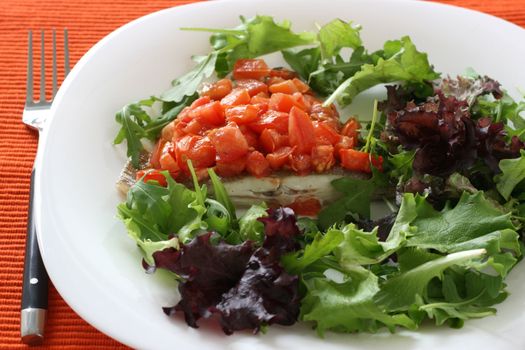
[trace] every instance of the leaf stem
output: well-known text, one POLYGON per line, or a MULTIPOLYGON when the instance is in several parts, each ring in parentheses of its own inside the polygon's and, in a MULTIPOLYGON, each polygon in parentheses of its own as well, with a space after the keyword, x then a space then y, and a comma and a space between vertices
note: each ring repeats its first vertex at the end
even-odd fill
POLYGON ((374 130, 377 119, 378 109, 378 101, 379 100, 375 99, 374 102, 372 119, 368 135, 367 136, 366 144, 365 145, 363 151, 367 153, 369 152, 370 145, 374 130))

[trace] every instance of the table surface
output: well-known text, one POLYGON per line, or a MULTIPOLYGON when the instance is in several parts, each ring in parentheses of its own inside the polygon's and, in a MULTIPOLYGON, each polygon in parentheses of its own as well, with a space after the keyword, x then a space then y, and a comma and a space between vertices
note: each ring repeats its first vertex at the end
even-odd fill
MULTIPOLYGON (((23 0, 3 0, 0 12, 0 75, 2 79, 0 86, 0 119, 3 123, 0 132, 0 349, 16 349, 28 347, 21 343, 19 334, 20 302, 26 228, 27 206, 29 194, 29 178, 37 144, 37 135, 25 127, 20 120, 24 104, 27 55, 27 33, 30 28, 35 31, 68 28, 71 60, 72 66, 94 44, 113 30, 134 19, 157 10, 193 2, 181 0, 115 0, 110 3, 106 0, 49 0, 45 1, 23 0)), ((94 349, 124 348, 124 346, 104 335, 89 325, 71 310, 51 284, 49 298, 49 311, 44 345, 40 348, 94 349)), ((473 9, 491 14, 525 27, 525 0, 439 0, 441 2, 473 9)))

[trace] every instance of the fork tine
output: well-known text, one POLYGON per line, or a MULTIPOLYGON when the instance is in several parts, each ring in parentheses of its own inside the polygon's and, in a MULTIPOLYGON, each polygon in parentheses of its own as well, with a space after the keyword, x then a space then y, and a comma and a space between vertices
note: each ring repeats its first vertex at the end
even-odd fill
POLYGON ((40 98, 39 102, 44 102, 46 101, 45 92, 45 47, 44 43, 45 39, 44 34, 44 30, 42 30, 41 33, 41 66, 40 87, 40 98))
POLYGON ((52 35, 52 86, 52 100, 55 96, 57 91, 57 63, 56 42, 56 33, 54 29, 53 28, 52 35))
POLYGON ((26 87, 26 103, 30 103, 33 102, 33 51, 32 36, 32 32, 30 29, 28 36, 28 59, 26 87))
POLYGON ((65 75, 66 77, 69 73, 70 69, 69 57, 68 38, 68 32, 67 28, 65 29, 64 30, 64 65, 65 75))

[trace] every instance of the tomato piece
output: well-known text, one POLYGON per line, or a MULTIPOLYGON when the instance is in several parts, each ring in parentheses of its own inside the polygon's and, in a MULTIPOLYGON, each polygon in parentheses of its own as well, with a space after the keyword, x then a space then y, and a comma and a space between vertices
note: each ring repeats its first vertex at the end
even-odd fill
POLYGON ((307 93, 310 91, 310 87, 304 82, 301 80, 297 78, 294 78, 290 81, 292 81, 299 93, 307 93))
POLYGON ((283 147, 272 153, 267 154, 266 157, 272 169, 279 169, 283 167, 289 160, 293 152, 293 148, 289 147, 283 147))
POLYGON ((315 171, 319 173, 325 172, 332 168, 335 164, 334 151, 334 147, 331 145, 319 145, 312 148, 311 159, 312 165, 315 171))
POLYGON ((341 141, 342 136, 328 123, 326 122, 313 121, 315 136, 316 140, 316 144, 321 145, 334 145, 341 141))
POLYGON ((290 146, 295 147, 298 154, 310 154, 312 147, 314 147, 316 143, 315 138, 315 130, 312 122, 307 113, 298 108, 294 107, 290 110, 288 130, 290 146))
POLYGON ((270 175, 271 169, 268 161, 263 154, 257 151, 254 151, 249 154, 247 158, 246 169, 250 174, 256 177, 262 177, 270 175))
POLYGON ((182 130, 184 134, 195 135, 202 135, 207 128, 206 126, 201 123, 198 119, 194 119, 187 123, 186 125, 182 130))
POLYGON ((160 157, 164 149, 164 145, 168 142, 167 141, 162 139, 159 139, 154 148, 151 154, 149 162, 151 166, 152 167, 156 169, 160 169, 160 157))
POLYGON ((242 88, 235 88, 226 96, 220 101, 221 105, 225 107, 228 107, 240 105, 244 105, 250 103, 251 98, 247 90, 242 88))
POLYGON ((174 137, 173 136, 175 125, 175 121, 173 121, 164 126, 164 127, 161 132, 161 139, 166 140, 170 140, 174 137))
POLYGON ((249 104, 251 105, 247 105, 235 106, 227 109, 225 113, 226 115, 226 119, 231 122, 234 122, 239 125, 249 124, 257 120, 259 115, 259 111, 261 107, 259 105, 255 105, 249 104))
POLYGON ((341 134, 352 138, 357 139, 359 131, 361 127, 360 123, 354 118, 350 118, 344 125, 341 131, 341 134))
POLYGON ((240 59, 235 62, 233 70, 233 76, 235 80, 246 79, 255 79, 259 80, 263 79, 269 75, 270 70, 264 60, 260 59, 240 59))
POLYGON ((232 91, 233 85, 231 80, 226 78, 217 81, 217 82, 210 84, 205 84, 200 94, 202 96, 207 96, 213 100, 220 100, 227 95, 232 91))
POLYGON ((195 108, 190 112, 190 116, 194 119, 198 120, 201 124, 206 125, 210 125, 215 126, 224 124, 225 120, 225 115, 224 110, 220 102, 216 101, 213 101, 195 108))
POLYGON ((258 93, 258 94, 252 97, 250 103, 253 104, 264 104, 268 105, 270 99, 268 94, 264 93, 258 93))
POLYGON ((229 124, 229 125, 216 129, 212 130, 208 136, 216 150, 217 154, 217 162, 228 162, 236 160, 246 155, 249 147, 246 139, 239 128, 236 124, 229 124))
POLYGON ((340 153, 340 150, 347 149, 352 149, 355 145, 355 139, 351 138, 347 136, 342 136, 340 141, 335 145, 335 153, 336 157, 339 157, 340 153))
POLYGON ((213 145, 207 137, 195 136, 187 135, 178 140, 175 147, 175 158, 180 168, 188 174, 187 160, 190 159, 195 168, 206 168, 215 165, 216 151, 213 145))
POLYGON ((244 136, 248 144, 250 150, 251 149, 257 149, 259 145, 259 139, 257 134, 246 125, 240 125, 239 128, 244 136))
POLYGON ((371 164, 375 167, 382 171, 382 166, 383 160, 381 156, 377 157, 370 154, 366 152, 363 152, 351 149, 342 149, 339 150, 341 161, 341 165, 345 168, 350 170, 371 173, 371 164))
POLYGON ((334 118, 338 117, 337 110, 333 104, 327 107, 323 107, 323 102, 320 100, 310 95, 306 94, 305 93, 304 97, 310 104, 310 109, 308 113, 318 115, 320 120, 323 120, 327 118, 334 118))
POLYGON ((290 94, 290 95, 299 91, 296 86, 292 81, 293 80, 284 80, 286 81, 275 83, 269 86, 269 90, 273 95, 273 93, 277 93, 290 94))
POLYGON ((320 212, 321 208, 321 204, 318 199, 312 198, 303 198, 299 197, 293 203, 286 205, 293 210, 295 214, 299 215, 308 216, 316 216, 320 212))
POLYGON ((225 177, 229 177, 238 175, 242 173, 246 167, 246 163, 247 157, 243 156, 233 161, 218 161, 215 167, 215 171, 216 171, 218 175, 225 177))
POLYGON ((292 95, 294 101, 294 105, 304 111, 308 111, 310 109, 310 105, 308 101, 305 99, 303 94, 299 92, 297 92, 292 95))
MULTIPOLYGON (((198 98, 190 105, 189 109, 191 110, 195 108, 206 104, 210 102, 211 102, 211 100, 209 96, 203 96, 198 98)), ((180 114, 179 117, 180 119, 180 114)))
POLYGON ((296 100, 292 97, 292 95, 280 93, 275 93, 271 95, 269 105, 269 109, 272 110, 283 112, 289 112, 292 108, 293 107, 297 105, 297 104, 296 100))
POLYGON ((282 77, 274 76, 270 76, 266 81, 266 83, 269 87, 271 85, 280 83, 285 81, 287 79, 280 78, 282 77))
POLYGON ((249 124, 250 128, 256 132, 260 134, 263 130, 268 128, 277 130, 280 134, 288 134, 288 113, 281 112, 272 110, 269 110, 261 116, 256 122, 249 124))
POLYGON ((141 179, 142 178, 144 182, 148 182, 152 181, 157 182, 160 186, 167 187, 167 182, 166 178, 159 170, 153 169, 147 169, 145 170, 139 170, 136 175, 136 179, 137 181, 141 179))
POLYGON ((279 77, 285 79, 292 79, 297 77, 298 76, 296 72, 290 70, 282 67, 278 67, 271 70, 269 74, 270 77, 279 77))
POLYGON ((260 144, 263 150, 267 153, 271 153, 280 148, 284 146, 288 146, 288 136, 282 135, 277 131, 273 129, 264 129, 259 138, 260 144))
POLYGON ((237 87, 242 88, 247 90, 250 96, 255 96, 261 93, 267 94, 268 92, 268 87, 265 83, 258 80, 252 79, 242 79, 236 81, 237 87))
POLYGON ((177 162, 174 158, 171 152, 166 152, 161 155, 159 160, 160 164, 160 169, 164 170, 168 170, 171 173, 177 173, 180 171, 180 167, 179 167, 177 162))
POLYGON ((312 160, 310 154, 305 154, 295 153, 295 152, 291 155, 290 159, 290 163, 292 170, 293 170, 300 175, 304 175, 308 174, 312 166, 312 160))

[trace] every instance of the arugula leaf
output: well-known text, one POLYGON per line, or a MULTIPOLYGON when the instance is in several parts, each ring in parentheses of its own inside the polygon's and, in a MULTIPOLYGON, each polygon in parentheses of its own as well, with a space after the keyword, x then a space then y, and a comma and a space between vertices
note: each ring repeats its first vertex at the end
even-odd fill
POLYGON ((320 44, 323 59, 329 59, 338 54, 341 49, 346 47, 354 49, 359 48, 362 44, 359 32, 361 28, 360 26, 352 26, 352 22, 345 22, 339 19, 335 19, 319 29, 318 37, 320 44))
POLYGON ((328 106, 337 100, 343 106, 349 104, 357 94, 379 84, 400 81, 411 84, 422 83, 439 78, 439 74, 435 72, 428 61, 427 54, 418 51, 407 35, 400 40, 401 46, 394 42, 389 42, 385 45, 384 50, 391 57, 385 58, 379 58, 376 64, 366 64, 361 67, 361 70, 341 84, 323 104, 328 106), (397 47, 400 49, 394 53, 392 49, 397 47))
POLYGON ((312 48, 308 48, 297 52, 290 50, 281 50, 282 55, 286 62, 290 65, 291 69, 298 73, 301 78, 306 81, 309 81, 311 74, 318 69, 321 57, 321 52, 319 47, 312 48))
POLYGON ((511 159, 504 159, 500 161, 499 166, 502 172, 502 173, 495 177, 496 187, 499 192, 505 200, 509 200, 511 194, 518 184, 522 182, 525 178, 525 151, 522 150, 519 158, 511 159))
POLYGON ((342 178, 332 181, 332 185, 339 191, 343 193, 342 197, 323 209, 318 216, 319 223, 322 228, 326 229, 335 223, 343 221, 348 213, 355 213, 367 218, 370 216, 370 205, 373 195, 380 189, 385 187, 387 183, 387 176, 373 168, 373 174, 371 178, 366 180, 349 177, 342 178))
POLYGON ((198 57, 198 64, 190 71, 179 78, 172 81, 172 87, 161 94, 160 99, 167 102, 178 102, 183 100, 185 96, 190 96, 194 94, 203 80, 211 76, 214 72, 217 59, 217 52, 213 52, 204 57, 198 57))
POLYGON ((154 118, 147 112, 158 99, 154 97, 124 106, 116 115, 115 120, 122 126, 114 140, 114 144, 119 144, 126 140, 127 142, 127 156, 131 158, 132 165, 136 168, 139 168, 140 156, 144 149, 141 139, 147 139, 152 141, 156 141, 163 127, 176 118, 183 108, 189 105, 196 99, 196 95, 186 97, 178 103, 163 103, 164 114, 154 118))
POLYGON ((318 334, 323 335, 325 331, 329 329, 340 332, 348 332, 365 331, 374 332, 383 325, 387 326, 392 333, 397 325, 416 330, 417 324, 404 313, 390 315, 386 313, 374 303, 374 296, 379 290, 378 277, 364 268, 357 268, 353 271, 346 271, 344 283, 338 283, 325 277, 317 276, 303 280, 307 290, 306 295, 302 301, 300 318, 305 321, 315 321, 318 334))

